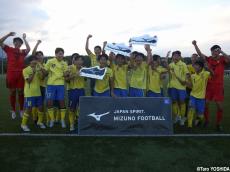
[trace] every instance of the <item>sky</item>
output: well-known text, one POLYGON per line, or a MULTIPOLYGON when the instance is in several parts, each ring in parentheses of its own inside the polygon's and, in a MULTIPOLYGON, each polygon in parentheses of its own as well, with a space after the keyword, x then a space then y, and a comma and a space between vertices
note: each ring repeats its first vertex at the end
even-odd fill
MULTIPOLYGON (((205 0, 203 1, 197 0, 104 0, 26 0, 0 0, 0 37, 11 31, 15 31, 20 38, 25 32, 32 49, 38 39, 42 40, 42 44, 40 45, 38 50, 42 50, 46 56, 53 56, 56 47, 61 47, 65 49, 65 55, 70 55, 76 52, 86 56, 85 47, 85 43, 88 33, 93 35, 90 41, 90 49, 97 45, 101 45, 105 41, 112 43, 124 43, 128 45, 128 40, 132 37, 141 36, 145 34, 152 36, 158 35, 158 43, 156 47, 152 47, 153 53, 165 56, 167 51, 181 50, 182 56, 187 57, 194 53, 194 49, 191 43, 195 38, 204 54, 210 55, 210 47, 215 44, 219 44, 226 53, 230 54, 230 0, 205 0)), ((144 52, 143 46, 134 46, 132 50, 138 50, 144 52)), ((12 46, 12 38, 8 38, 5 43, 12 46)))

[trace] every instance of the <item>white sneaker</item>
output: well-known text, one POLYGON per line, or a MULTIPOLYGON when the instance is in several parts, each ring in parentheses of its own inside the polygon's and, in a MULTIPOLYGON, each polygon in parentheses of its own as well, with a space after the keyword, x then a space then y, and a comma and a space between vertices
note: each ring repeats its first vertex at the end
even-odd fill
POLYGON ((14 119, 16 118, 16 114, 15 111, 11 111, 11 118, 14 119))
POLYGON ((42 123, 37 123, 37 124, 41 129, 45 129, 47 127, 42 123))
POLYGON ((22 130, 25 132, 30 132, 30 130, 27 125, 21 125, 22 130))
POLYGON ((174 124, 178 123, 177 122, 181 121, 181 117, 180 116, 176 116, 176 118, 174 120, 174 124))
POLYGON ((50 121, 49 127, 52 128, 54 126, 54 122, 55 121, 51 120, 50 121))
POLYGON ((181 118, 180 122, 180 126, 184 126, 185 124, 186 118, 184 117, 182 118, 181 118))
POLYGON ((61 120, 61 126, 62 128, 66 128, 66 125, 64 120, 61 120))
POLYGON ((23 118, 24 111, 20 111, 20 117, 23 118))
POLYGON ((70 125, 70 131, 74 131, 75 129, 74 125, 70 125))

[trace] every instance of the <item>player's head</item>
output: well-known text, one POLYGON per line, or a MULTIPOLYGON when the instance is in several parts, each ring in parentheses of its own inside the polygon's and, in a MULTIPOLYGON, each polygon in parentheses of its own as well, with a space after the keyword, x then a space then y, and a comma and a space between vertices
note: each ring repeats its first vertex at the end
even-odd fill
POLYGON ((94 48, 94 52, 97 57, 100 55, 101 55, 102 51, 102 48, 99 46, 95 46, 94 48))
POLYGON ((136 57, 139 53, 140 52, 134 51, 129 55, 133 58, 137 58, 136 57))
POLYGON ((37 57, 38 62, 42 63, 43 61, 44 55, 42 51, 38 51, 35 53, 36 59, 37 57))
POLYGON ((200 59, 198 60, 196 60, 194 64, 194 68, 196 72, 197 73, 198 73, 203 70, 204 66, 204 61, 200 59))
POLYGON ((125 56, 120 54, 117 54, 116 57, 116 61, 118 65, 123 65, 125 61, 125 56))
POLYGON ((153 61, 157 62, 159 66, 160 62, 160 58, 162 58, 158 55, 154 54, 153 57, 153 61))
POLYGON ((108 55, 106 54, 102 54, 98 56, 98 60, 100 64, 100 68, 101 67, 103 68, 107 66, 108 55))
POLYGON ((142 53, 138 53, 135 58, 135 62, 137 65, 141 65, 143 61, 144 57, 144 54, 142 53))
POLYGON ((30 56, 28 59, 28 60, 30 67, 35 68, 37 64, 37 60, 36 56, 30 56))
POLYGON ((181 56, 181 52, 177 50, 178 51, 174 51, 172 54, 172 59, 176 64, 179 60, 180 62, 181 56))
POLYGON ((219 57, 221 48, 219 45, 215 45, 213 46, 212 46, 210 50, 211 50, 212 56, 212 57, 217 58, 215 57, 219 57))
POLYGON ((13 39, 13 43, 15 48, 20 48, 22 46, 23 42, 23 40, 19 37, 17 37, 13 39))
POLYGON ((73 64, 74 64, 78 67, 79 67, 83 66, 83 62, 84 62, 82 57, 77 53, 73 53, 75 54, 72 54, 71 58, 72 56, 72 60, 73 64))
POLYGON ((64 55, 64 49, 62 48, 56 48, 55 50, 55 54, 56 58, 60 61, 63 59, 64 55))
POLYGON ((193 55, 192 53, 191 60, 191 61, 193 65, 198 58, 199 57, 198 54, 194 53, 193 55))

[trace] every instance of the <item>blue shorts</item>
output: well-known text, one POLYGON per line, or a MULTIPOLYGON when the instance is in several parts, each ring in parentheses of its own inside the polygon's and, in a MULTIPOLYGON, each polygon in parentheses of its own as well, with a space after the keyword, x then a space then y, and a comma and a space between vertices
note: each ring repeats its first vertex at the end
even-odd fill
POLYGON ((172 93, 172 88, 168 88, 167 91, 168 97, 173 97, 170 95, 172 95, 171 91, 172 93))
POLYGON ((83 89, 72 89, 68 91, 68 97, 69 101, 68 105, 70 109, 76 110, 77 107, 79 103, 79 99, 81 96, 85 96, 85 90, 83 89))
POLYGON ((42 101, 45 101, 46 93, 46 88, 41 86, 40 88, 42 99, 42 101))
POLYGON ((59 101, 64 100, 65 94, 65 89, 64 85, 48 85, 46 89, 46 98, 47 100, 51 100, 55 101, 53 100, 57 100, 59 101))
POLYGON ((152 91, 148 91, 147 93, 147 97, 164 97, 160 94, 162 93, 156 93, 152 91))
POLYGON ((173 88, 171 88, 170 92, 172 100, 173 101, 185 101, 185 100, 187 96, 186 90, 181 90, 173 88))
POLYGON ((192 108, 196 110, 197 114, 204 114, 205 108, 205 99, 199 99, 192 96, 190 96, 189 107, 190 108, 192 108))
POLYGON ((129 90, 129 96, 132 97, 144 97, 144 90, 143 89, 139 89, 130 87, 129 90))
POLYGON ((114 94, 119 97, 128 97, 128 90, 124 89, 115 88, 114 90, 114 94))
POLYGON ((161 93, 160 93, 163 98, 164 96, 164 90, 165 89, 161 88, 161 93))
POLYGON ((98 93, 95 91, 94 90, 93 96, 100 97, 110 97, 110 90, 108 90, 102 93, 98 93))
POLYGON ((25 97, 24 108, 27 109, 34 107, 42 107, 43 103, 42 98, 42 96, 38 96, 36 97, 25 97))

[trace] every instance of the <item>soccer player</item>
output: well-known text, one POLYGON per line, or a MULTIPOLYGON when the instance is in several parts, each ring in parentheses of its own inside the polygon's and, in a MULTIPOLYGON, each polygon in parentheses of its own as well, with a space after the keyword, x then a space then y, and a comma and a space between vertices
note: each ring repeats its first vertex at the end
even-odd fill
POLYGON ((32 55, 30 65, 24 69, 23 70, 23 76, 25 80, 24 94, 25 98, 25 112, 24 112, 21 124, 21 127, 23 131, 28 132, 30 131, 29 127, 27 126, 27 122, 29 117, 32 113, 32 109, 33 107, 37 107, 38 109, 38 118, 37 125, 41 128, 43 129, 46 128, 44 124, 43 123, 43 109, 42 98, 40 88, 40 80, 39 76, 40 76, 38 71, 41 69, 37 68, 37 62, 36 60, 32 55))
POLYGON ((193 90, 191 90, 191 91, 189 103, 188 120, 188 126, 191 130, 192 127, 194 115, 196 114, 197 118, 195 122, 195 125, 202 122, 204 117, 205 103, 205 98, 207 83, 211 73, 212 75, 213 73, 213 72, 209 70, 207 66, 205 67, 203 60, 198 60, 193 63, 193 66, 195 70, 195 74, 192 74, 190 79, 190 76, 186 85, 193 90), (203 69, 205 68, 206 70, 203 69))
POLYGON ((95 96, 104 97, 111 97, 109 96, 115 97, 114 90, 114 84, 113 73, 111 69, 107 67, 107 65, 108 55, 104 54, 100 55, 99 54, 98 58, 100 66, 98 67, 103 68, 107 68, 106 73, 103 79, 101 80, 96 80, 95 84, 94 91, 93 95, 95 96))
MULTIPOLYGON (((130 69, 131 75, 129 92, 129 96, 132 97, 144 97, 144 90, 146 89, 147 77, 147 72, 148 64, 144 61, 144 54, 136 52, 135 53, 131 53, 130 60, 130 69)), ((152 52, 148 52, 149 54, 152 52)), ((149 50, 147 51, 150 51, 150 47, 149 50)))
POLYGON ((115 64, 113 60, 114 58, 112 54, 114 53, 110 53, 109 58, 110 62, 110 66, 113 72, 114 84, 114 94, 118 97, 128 97, 128 85, 127 81, 128 65, 124 62, 126 57, 124 55, 118 54, 116 55, 115 60, 115 64))
POLYGON ((161 78, 162 74, 164 74, 168 72, 168 69, 164 68, 161 66, 160 65, 160 56, 158 55, 153 55, 153 60, 150 64, 149 68, 148 69, 147 89, 147 97, 162 97, 161 88, 161 78))
POLYGON ((64 49, 60 48, 56 48, 55 53, 55 58, 48 60, 43 71, 47 77, 46 100, 47 98, 48 113, 50 117, 50 127, 51 129, 54 125, 54 119, 55 121, 54 112, 54 100, 58 100, 60 108, 61 114, 61 124, 62 128, 66 128, 65 119, 66 110, 65 103, 65 86, 64 88, 65 79, 68 75, 68 68, 67 63, 63 60, 64 54, 64 49))
POLYGON ((206 127, 209 123, 209 103, 213 101, 216 103, 217 110, 216 115, 216 127, 217 131, 222 131, 221 120, 222 122, 223 116, 223 111, 224 91, 224 69, 226 65, 230 63, 230 57, 223 51, 222 51, 220 45, 215 45, 210 48, 212 56, 208 57, 202 53, 198 46, 196 41, 194 40, 192 43, 194 46, 196 50, 198 55, 207 61, 209 68, 214 72, 214 76, 210 79, 208 81, 207 89, 206 93, 206 97, 205 118, 205 125, 206 127))
POLYGON ((24 81, 22 71, 24 68, 24 60, 30 51, 30 47, 26 39, 26 35, 24 32, 23 36, 23 40, 19 37, 15 37, 13 40, 14 48, 4 44, 4 42, 7 38, 15 35, 17 33, 13 32, 11 32, 6 35, 0 39, 0 45, 6 53, 7 55, 7 71, 6 78, 7 88, 9 89, 10 95, 9 100, 10 98, 10 103, 12 110, 11 115, 12 119, 16 119, 16 96, 18 92, 18 99, 20 107, 20 116, 22 117, 23 113, 24 99, 23 91, 24 85, 24 81), (25 46, 26 44, 26 49, 20 49, 23 43, 24 40, 25 46))
POLYGON ((79 75, 80 69, 82 68, 83 64, 83 58, 76 53, 75 52, 72 56, 72 60, 73 64, 69 66, 69 69, 68 69, 70 72, 69 76, 66 78, 67 84, 68 95, 69 103, 69 117, 70 127, 70 131, 74 131, 75 129, 74 125, 75 115, 77 109, 79 104, 79 99, 81 96, 85 96, 85 89, 84 91, 85 85, 85 78, 80 76, 79 75))
POLYGON ((185 102, 186 96, 186 88, 185 83, 186 77, 189 73, 187 66, 184 62, 181 61, 181 53, 180 51, 176 51, 172 53, 172 63, 169 64, 170 72, 170 79, 169 84, 170 88, 170 92, 172 100, 173 114, 175 118, 174 124, 175 123, 180 122, 180 125, 183 126, 185 122, 186 118, 185 119, 186 106, 185 102), (181 79, 184 82, 180 82, 181 79), (180 80, 177 79, 180 78, 180 80))

